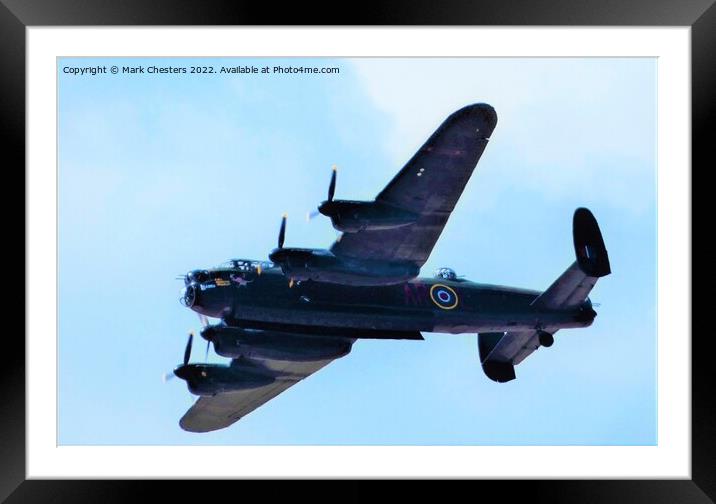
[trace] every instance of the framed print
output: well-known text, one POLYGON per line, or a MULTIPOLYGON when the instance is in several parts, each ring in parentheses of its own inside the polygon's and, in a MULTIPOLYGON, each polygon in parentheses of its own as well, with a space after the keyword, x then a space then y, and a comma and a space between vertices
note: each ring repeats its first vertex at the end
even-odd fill
POLYGON ((26 336, 5 376, 3 493, 11 501, 116 498, 138 489, 133 482, 84 482, 77 479, 423 478, 520 481, 515 491, 546 501, 708 501, 714 497, 714 444, 704 337, 691 330, 691 169, 706 152, 705 124, 712 116, 714 6, 643 8, 631 2, 619 12, 574 10, 559 2, 513 11, 496 5, 483 10, 455 1, 429 16, 413 7, 347 20, 332 18, 280 27, 282 15, 184 4, 167 12, 153 7, 73 9, 7 2, 3 9, 4 84, 7 138, 26 179, 26 336), (471 166, 459 177, 445 170, 466 156, 471 166), (480 152, 460 140, 476 134, 480 152))

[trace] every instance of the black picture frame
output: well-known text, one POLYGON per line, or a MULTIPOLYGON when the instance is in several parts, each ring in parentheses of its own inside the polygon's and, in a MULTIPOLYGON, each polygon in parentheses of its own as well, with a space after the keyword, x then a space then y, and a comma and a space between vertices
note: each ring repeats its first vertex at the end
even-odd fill
MULTIPOLYGON (((25 173, 25 29, 32 26, 93 25, 374 25, 428 25, 691 26, 692 60, 692 176, 699 165, 705 171, 713 140, 707 133, 716 116, 712 89, 716 89, 716 0, 631 0, 617 1, 555 0, 485 1, 455 0, 432 3, 428 0, 354 4, 354 8, 340 8, 336 5, 289 3, 279 6, 263 2, 174 0, 113 2, 109 0, 0 0, 0 109, 2 113, 2 155, 8 172, 25 173)), ((692 332, 692 480, 480 481, 451 486, 451 491, 476 498, 502 495, 542 502, 684 502, 703 503, 716 501, 716 396, 710 388, 710 331, 692 332)), ((165 498, 219 498, 215 482, 197 486, 186 482, 26 480, 25 475, 25 341, 7 332, 0 385, 0 499, 9 502, 123 502, 159 489, 165 498)), ((351 482, 338 489, 321 482, 320 493, 311 488, 311 497, 333 498, 340 491, 341 501, 373 498, 373 482, 351 482)), ((236 496, 268 493, 265 481, 226 484, 226 490, 236 496)), ((400 491, 406 499, 405 490, 429 498, 435 491, 417 482, 400 491)), ((268 495, 274 498, 282 496, 281 490, 271 484, 268 495)), ((434 496, 446 497, 441 489, 434 496)), ((15 183, 24 186, 24 177, 15 183)))

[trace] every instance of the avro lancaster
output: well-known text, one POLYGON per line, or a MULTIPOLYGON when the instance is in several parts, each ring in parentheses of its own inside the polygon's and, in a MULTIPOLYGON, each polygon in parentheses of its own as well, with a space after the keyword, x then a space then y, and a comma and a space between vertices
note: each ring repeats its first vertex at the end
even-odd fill
POLYGON ((199 398, 180 420, 180 426, 189 432, 207 432, 227 427, 293 385, 337 359, 347 355, 357 339, 423 340, 422 332, 477 334, 476 353, 486 376, 497 383, 516 379, 515 366, 540 347, 552 347, 557 330, 590 326, 597 315, 588 296, 598 278, 611 274, 610 264, 599 226, 589 209, 579 207, 573 214, 574 263, 543 292, 473 282, 457 276, 451 268, 440 268, 432 278, 419 275, 486 146, 498 120, 493 107, 480 103, 467 106, 451 114, 372 202, 335 199, 336 171, 331 174, 327 198, 314 212, 330 218, 333 227, 341 233, 329 249, 285 247, 287 216, 281 220, 277 246, 265 260, 234 259, 216 268, 191 270, 185 277, 180 302, 199 314, 203 327, 200 334, 218 355, 231 359, 229 364, 189 363, 194 334, 189 335, 182 364, 173 371, 199 398), (220 319, 218 324, 209 324, 208 317, 220 319))

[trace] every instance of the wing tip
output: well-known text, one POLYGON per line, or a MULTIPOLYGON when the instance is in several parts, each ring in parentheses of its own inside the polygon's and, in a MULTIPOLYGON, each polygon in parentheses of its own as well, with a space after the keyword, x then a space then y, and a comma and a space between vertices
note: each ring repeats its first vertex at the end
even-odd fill
POLYGON ((486 131, 488 137, 497 124, 497 114, 494 108, 489 104, 480 102, 468 105, 456 111, 449 117, 448 121, 463 119, 469 119, 479 121, 481 130, 486 131))
POLYGON ((192 407, 187 412, 179 421, 178 423, 181 429, 187 432, 196 433, 205 433, 223 429, 231 425, 243 417, 234 418, 230 418, 230 421, 216 421, 216 419, 207 419, 205 416, 202 420, 201 416, 192 415, 192 411, 194 407, 192 407))

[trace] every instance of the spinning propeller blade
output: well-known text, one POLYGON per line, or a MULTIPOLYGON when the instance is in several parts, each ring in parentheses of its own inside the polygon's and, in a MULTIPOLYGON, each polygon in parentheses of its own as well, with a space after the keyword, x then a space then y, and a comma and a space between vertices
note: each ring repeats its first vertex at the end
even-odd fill
POLYGON ((327 201, 332 201, 334 196, 336 186, 337 168, 334 164, 332 167, 332 173, 328 191, 328 197, 327 201))
MULTIPOLYGON (((207 317, 205 315, 197 313, 199 319, 202 327, 204 329, 208 327, 209 325, 209 321, 207 317)), ((210 347, 211 340, 207 338, 207 343, 205 351, 205 356, 204 361, 206 362, 208 359, 208 355, 210 347)))
POLYGON ((332 165, 332 173, 329 185, 328 191, 328 195, 327 200, 322 203, 317 209, 307 213, 306 216, 306 220, 310 221, 321 213, 320 209, 333 201, 335 193, 336 185, 337 173, 337 169, 336 165, 332 165))
MULTIPOLYGON (((189 331, 189 336, 185 350, 184 354, 183 363, 184 367, 188 364, 191 354, 192 345, 193 339, 193 331, 189 331)), ((177 368, 174 372, 170 373, 164 373, 162 376, 162 382, 165 383, 172 379, 176 376, 177 368)))
POLYGON ((278 238, 278 248, 282 250, 284 244, 286 227, 287 214, 284 214, 282 218, 281 225, 278 238))
POLYGON ((191 354, 194 332, 190 330, 188 340, 184 355, 183 364, 186 365, 188 364, 191 354))

